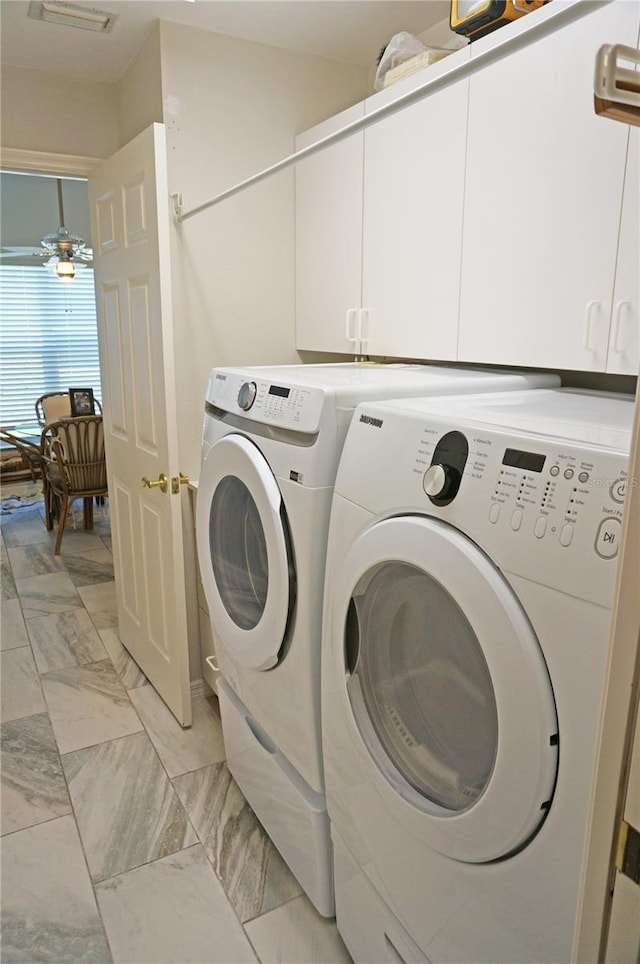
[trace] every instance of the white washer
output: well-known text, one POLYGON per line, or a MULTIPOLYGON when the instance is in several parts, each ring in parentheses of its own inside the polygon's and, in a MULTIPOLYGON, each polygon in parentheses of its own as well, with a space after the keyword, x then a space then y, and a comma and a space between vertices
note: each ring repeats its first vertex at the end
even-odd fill
POLYGON ((339 456, 355 405, 362 400, 399 396, 521 389, 538 384, 558 384, 557 376, 399 365, 348 364, 213 370, 207 393, 197 505, 197 541, 201 575, 211 620, 221 678, 218 687, 228 766, 246 797, 319 912, 333 914, 331 846, 324 794, 320 723, 320 647, 325 554, 331 498, 339 456))
POLYGON ((364 404, 357 409, 346 440, 335 486, 328 545, 322 668, 322 716, 326 790, 334 847, 337 926, 355 962, 429 961, 438 964, 566 962, 572 959, 572 945, 607 654, 607 646, 633 415, 633 397, 564 390, 364 404))

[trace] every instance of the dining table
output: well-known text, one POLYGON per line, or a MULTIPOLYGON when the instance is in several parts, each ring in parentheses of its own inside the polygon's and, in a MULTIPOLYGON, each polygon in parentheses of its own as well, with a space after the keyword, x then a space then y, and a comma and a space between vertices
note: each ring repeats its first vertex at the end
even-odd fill
POLYGON ((30 471, 33 481, 37 480, 40 472, 42 460, 42 433, 44 426, 36 420, 32 420, 4 425, 0 425, 0 448, 14 448, 19 452, 30 471))

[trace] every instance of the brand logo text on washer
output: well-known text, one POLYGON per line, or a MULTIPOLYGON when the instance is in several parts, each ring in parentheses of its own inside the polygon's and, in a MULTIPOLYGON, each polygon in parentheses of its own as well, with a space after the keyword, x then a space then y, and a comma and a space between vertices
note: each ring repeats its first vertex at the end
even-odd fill
POLYGON ((381 428, 383 424, 383 419, 378 418, 364 414, 361 414, 359 421, 377 428, 381 428))

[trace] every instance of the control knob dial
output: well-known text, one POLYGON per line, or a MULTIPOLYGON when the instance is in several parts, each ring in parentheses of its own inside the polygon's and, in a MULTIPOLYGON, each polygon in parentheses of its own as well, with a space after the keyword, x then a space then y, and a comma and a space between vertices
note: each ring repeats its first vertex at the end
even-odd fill
POLYGON ((241 386, 238 395, 238 405, 242 410, 247 411, 251 408, 255 400, 257 392, 257 386, 255 382, 251 381, 252 382, 244 382, 241 386))
POLYGON ((423 487, 426 494, 432 497, 438 497, 443 495, 448 484, 447 467, 441 464, 432 464, 425 473, 423 479, 423 487))

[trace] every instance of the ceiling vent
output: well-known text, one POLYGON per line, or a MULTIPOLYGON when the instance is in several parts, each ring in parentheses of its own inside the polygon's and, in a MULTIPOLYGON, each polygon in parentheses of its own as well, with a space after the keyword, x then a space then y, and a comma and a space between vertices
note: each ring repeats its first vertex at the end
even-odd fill
POLYGON ((29 6, 28 16, 33 19, 103 33, 110 32, 117 17, 115 15, 65 2, 58 0, 32 0, 29 6))

